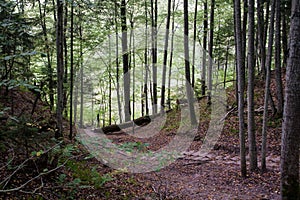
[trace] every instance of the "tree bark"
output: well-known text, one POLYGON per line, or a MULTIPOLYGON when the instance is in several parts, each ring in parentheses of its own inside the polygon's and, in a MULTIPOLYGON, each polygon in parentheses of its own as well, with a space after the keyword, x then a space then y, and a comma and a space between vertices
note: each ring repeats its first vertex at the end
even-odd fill
POLYGON ((241 175, 245 178, 247 173, 246 164, 245 138, 244 121, 244 98, 245 76, 245 68, 243 60, 243 54, 242 39, 241 18, 241 9, 240 0, 235 0, 234 3, 235 17, 234 15, 235 23, 235 34, 236 52, 237 62, 237 66, 238 94, 238 109, 239 125, 239 129, 240 151, 240 156, 241 158, 240 163, 241 171, 241 175))
POLYGON ((202 64, 201 81, 201 93, 203 97, 206 93, 206 57, 207 51, 206 53, 207 47, 207 40, 208 22, 208 11, 207 0, 204 0, 204 12, 203 31, 203 55, 202 64))
POLYGON ((118 16, 119 18, 118 11, 117 0, 115 0, 115 32, 116 50, 116 61, 115 59, 116 67, 116 84, 117 96, 118 108, 119 120, 121 124, 123 122, 121 108, 120 91, 120 87, 119 76, 120 72, 119 67, 119 47, 118 30, 118 16))
POLYGON ((281 198, 284 200, 292 199, 299 200, 300 198, 299 169, 299 157, 300 139, 299 135, 300 129, 300 125, 299 121, 300 117, 300 92, 299 94, 300 86, 300 54, 299 56, 300 48, 300 4, 299 0, 293 0, 292 3, 291 24, 289 40, 289 56, 287 62, 286 85, 285 101, 283 121, 282 135, 281 162, 281 198))
POLYGON ((170 48, 170 56, 169 65, 168 82, 168 105, 169 111, 171 108, 171 76, 172 70, 173 56, 174 42, 175 26, 175 0, 173 0, 172 13, 173 13, 172 20, 172 32, 170 48))
POLYGON ((126 6, 126 2, 127 1, 123 0, 121 2, 121 17, 122 37, 122 50, 123 66, 124 86, 124 107, 125 117, 125 121, 129 121, 131 117, 130 116, 130 79, 129 64, 128 45, 127 33, 126 6))
POLYGON ((270 86, 271 72, 272 52, 273 48, 274 28, 275 6, 275 0, 272 0, 271 7, 270 27, 269 34, 268 49, 266 61, 266 75, 265 88, 264 107, 263 121, 262 136, 262 156, 261 165, 262 171, 266 171, 266 162, 267 142, 267 130, 268 110, 268 104, 270 96, 270 86))
POLYGON ((260 54, 260 59, 261 71, 265 77, 265 59, 266 55, 265 48, 264 31, 264 21, 263 4, 263 0, 257 0, 257 20, 258 25, 257 25, 259 42, 260 54))
POLYGON ((254 4, 254 0, 249 0, 248 13, 249 17, 248 18, 248 68, 248 92, 247 103, 248 109, 248 136, 249 148, 250 166, 250 170, 254 171, 255 170, 257 169, 257 155, 256 138, 255 131, 254 110, 254 89, 255 67, 255 58, 254 54, 255 48, 254 40, 255 36, 255 31, 254 4))
POLYGON ((158 101, 157 92, 157 19, 158 11, 157 4, 158 6, 157 0, 151 0, 151 10, 152 32, 152 66, 153 90, 153 97, 152 106, 153 114, 156 114, 157 112, 157 99, 158 101))
MULTIPOLYGON (((82 30, 82 26, 80 23, 79 29, 80 45, 80 123, 79 121, 80 125, 80 128, 84 127, 83 126, 83 100, 84 102, 83 95, 83 88, 84 90, 83 83, 83 71, 84 73, 83 66, 83 37, 82 30)), ((82 12, 78 13, 81 14, 81 13, 82 12)))
POLYGON ((45 43, 45 51, 47 55, 47 78, 49 90, 50 109, 53 110, 54 104, 54 86, 53 75, 53 71, 51 63, 51 59, 50 50, 49 41, 47 33, 46 18, 46 3, 42 12, 42 9, 41 0, 38 1, 39 7, 40 17, 43 34, 45 43))
POLYGON ((74 4, 74 0, 72 0, 71 3, 71 11, 70 16, 71 14, 70 34, 70 112, 69 121, 70 128, 69 139, 71 140, 73 137, 73 95, 74 77, 74 4))
POLYGON ((57 0, 57 18, 56 37, 57 57, 57 101, 56 108, 57 122, 57 126, 58 132, 57 130, 55 134, 55 138, 57 138, 62 137, 63 133, 63 128, 62 124, 63 122, 63 118, 62 114, 64 105, 63 106, 64 96, 64 89, 63 85, 64 79, 64 66, 63 39, 63 10, 63 3, 61 0, 57 0))
POLYGON ((109 135, 110 134, 116 134, 116 132, 124 133, 119 131, 121 131, 121 129, 123 129, 135 126, 145 126, 151 122, 151 118, 149 116, 145 116, 135 119, 136 120, 126 122, 118 125, 114 124, 113 125, 105 126, 99 130, 96 129, 95 132, 100 132, 100 130, 105 134, 109 135))
POLYGON ((112 53, 111 42, 111 35, 108 36, 109 42, 109 62, 108 66, 109 80, 109 86, 108 103, 109 125, 113 124, 112 123, 112 80, 113 82, 112 77, 112 58, 111 51, 112 53))
POLYGON ((188 0, 184 0, 184 43, 185 61, 185 75, 186 81, 185 79, 186 85, 186 89, 188 102, 190 118, 191 125, 196 125, 197 123, 195 112, 193 104, 193 93, 191 85, 190 73, 190 69, 189 50, 189 42, 188 38, 189 34, 188 17, 188 0))
POLYGON ((146 0, 145 1, 145 13, 146 17, 145 26, 146 26, 145 33, 145 45, 144 56, 145 68, 144 83, 143 100, 145 107, 145 111, 146 115, 149 115, 148 95, 148 74, 149 70, 148 63, 148 5, 146 0))
POLYGON ((165 106, 165 88, 166 80, 167 62, 168 55, 169 37, 170 22, 171 12, 171 0, 168 0, 168 10, 166 26, 165 37, 164 51, 163 64, 162 80, 161 97, 161 110, 163 113, 165 106))
POLYGON ((66 34, 67 36, 68 14, 68 2, 65 2, 64 9, 64 14, 63 31, 63 41, 64 59, 64 75, 63 92, 63 109, 64 115, 67 119, 68 113, 67 105, 68 101, 68 86, 67 88, 68 82, 68 52, 67 39, 66 34))
POLYGON ((278 116, 282 116, 283 108, 283 89, 282 82, 281 63, 281 5, 280 0, 276 0, 276 24, 275 43, 275 70, 276 83, 277 103, 277 114, 278 116))
POLYGON ((196 0, 195 4, 195 8, 193 24, 193 50, 192 67, 192 82, 191 84, 193 89, 195 86, 195 63, 196 47, 197 30, 197 18, 198 4, 198 0, 196 0))
POLYGON ((213 59, 213 51, 214 33, 214 16, 215 4, 215 0, 211 0, 210 21, 210 34, 208 50, 209 56, 208 80, 208 102, 209 106, 211 103, 211 99, 212 83, 212 77, 213 59))

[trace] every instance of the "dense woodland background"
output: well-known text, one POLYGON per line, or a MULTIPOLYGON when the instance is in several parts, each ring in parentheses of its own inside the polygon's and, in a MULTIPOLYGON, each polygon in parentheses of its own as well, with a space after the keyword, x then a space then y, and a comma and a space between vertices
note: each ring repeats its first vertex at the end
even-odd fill
MULTIPOLYGON (((147 117, 176 110, 184 104, 189 108, 191 125, 198 124, 195 109, 193 105, 195 101, 208 109, 215 99, 215 91, 221 88, 228 92, 227 113, 224 119, 233 113, 237 115, 240 168, 240 176, 246 178, 249 174, 267 172, 268 146, 272 146, 267 139, 270 132, 270 123, 275 122, 280 128, 282 120, 281 149, 281 199, 299 199, 299 130, 300 96, 297 94, 300 88, 299 78, 300 4, 298 0, 203 0, 170 0, 166 1, 148 0, 143 1, 129 0, 100 1, 70 0, 7 1, 0 0, 0 99, 0 136, 3 159, 1 170, 9 170, 1 177, 0 188, 1 194, 19 192, 44 198, 43 193, 37 194, 44 186, 41 177, 50 174, 67 165, 71 168, 69 160, 79 155, 75 136, 78 129, 106 127, 114 128, 114 124, 120 124, 137 119, 149 121, 147 117), (18 186, 10 181, 32 161, 31 167, 45 164, 47 167, 37 167, 37 175, 18 186), (23 154, 19 158, 22 162, 16 162, 17 148, 24 148, 23 154), (30 192, 21 191, 31 183, 35 189, 30 192), (33 182, 41 178, 41 184, 33 182), (27 107, 26 101, 31 102, 31 106, 27 107), (54 143, 48 143, 51 137, 54 143)), ((101 176, 94 170, 87 175, 101 186, 111 179, 107 176, 101 176)), ((58 178, 62 183, 67 176, 63 172, 58 178)), ((78 177, 71 182, 77 187, 80 181, 78 177)))

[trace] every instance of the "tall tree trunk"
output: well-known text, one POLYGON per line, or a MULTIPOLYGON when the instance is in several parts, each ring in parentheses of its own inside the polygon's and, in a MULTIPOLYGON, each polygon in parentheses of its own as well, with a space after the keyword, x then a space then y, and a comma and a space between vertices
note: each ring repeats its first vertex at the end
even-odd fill
POLYGON ((50 108, 52 111, 54 107, 54 86, 53 75, 53 71, 51 63, 51 59, 50 50, 49 41, 47 33, 46 18, 46 5, 47 1, 44 3, 45 5, 42 12, 42 8, 40 0, 38 2, 39 6, 39 10, 41 23, 43 33, 45 44, 45 51, 47 55, 47 77, 49 90, 50 108))
POLYGON ((299 135, 300 129, 300 125, 299 121, 300 117, 300 92, 299 94, 300 86, 300 54, 299 56, 300 48, 300 4, 299 0, 293 0, 292 3, 291 24, 289 40, 289 57, 287 61, 286 86, 285 101, 283 121, 282 135, 281 162, 281 199, 286 200, 292 199, 299 200, 300 198, 299 169, 299 157, 300 139, 299 135))
POLYGON ((262 136, 262 156, 261 165, 262 171, 266 171, 266 163, 267 143, 267 130, 268 110, 268 104, 270 96, 270 86, 271 72, 272 52, 273 48, 274 28, 275 6, 275 1, 277 0, 270 0, 272 1, 271 8, 270 27, 269 33, 268 48, 267 56, 266 61, 266 79, 265 88, 264 107, 263 121, 262 136))
MULTIPOLYGON (((135 41, 134 28, 133 14, 132 13, 130 21, 131 27, 130 36, 131 40, 130 45, 132 47, 130 47, 132 54, 131 52, 132 64, 132 120, 136 119, 135 118, 135 91, 136 85, 135 80, 136 82, 135 71, 135 41)), ((134 129, 133 130, 134 132, 134 129)))
POLYGON ((152 66, 153 90, 153 99, 152 104, 153 114, 157 113, 157 19, 158 11, 157 4, 157 0, 151 0, 151 10, 152 32, 152 66))
POLYGON ((64 76, 64 68, 63 39, 63 13, 64 15, 63 8, 64 8, 63 3, 61 0, 57 0, 57 18, 56 37, 57 57, 57 103, 56 107, 57 121, 57 127, 58 131, 56 131, 55 136, 57 138, 61 137, 63 134, 63 125, 62 127, 63 119, 62 113, 63 111, 63 102, 64 98, 63 96, 64 90, 63 86, 64 76))
POLYGON ((229 50, 230 46, 230 42, 228 41, 226 52, 225 64, 224 75, 224 81, 223 82, 224 88, 226 88, 226 84, 227 74, 228 64, 229 50))
POLYGON ((190 68, 189 49, 189 37, 188 39, 189 34, 188 17, 188 0, 184 0, 184 43, 185 61, 185 75, 186 81, 185 79, 186 85, 187 99, 188 101, 189 111, 191 123, 191 125, 196 125, 197 123, 194 107, 193 103, 194 103, 193 97, 193 93, 191 85, 190 72, 190 68))
POLYGON ((207 40, 208 22, 208 11, 207 0, 204 0, 204 13, 203 30, 204 28, 203 35, 203 54, 202 65, 201 82, 201 91, 203 97, 206 93, 206 57, 207 51, 206 53, 207 47, 207 40))
POLYGON ((247 29, 248 13, 248 0, 243 0, 243 16, 242 33, 242 47, 243 63, 244 61, 243 66, 246 66, 246 52, 247 36, 247 29))
MULTIPOLYGON (((83 71, 84 73, 83 67, 84 69, 83 62, 83 39, 82 30, 82 26, 80 23, 79 29, 80 45, 80 123, 79 121, 80 125, 79 125, 82 129, 83 127, 83 100, 84 102, 83 93, 84 88, 83 85, 83 71)), ((80 19, 78 20, 81 20, 81 16, 80 19)), ((82 12, 78 13, 81 14, 81 13, 82 12)))
POLYGON ((197 22, 198 0, 196 0, 195 5, 194 19, 193 28, 193 49, 192 66, 192 82, 191 84, 194 89, 195 85, 195 62, 196 46, 197 30, 197 22))
POLYGON ((276 24, 275 43, 275 68, 276 82, 277 102, 277 114, 278 116, 282 116, 283 108, 283 89, 282 82, 281 63, 281 5, 280 0, 276 0, 276 24))
POLYGON ((70 128, 69 139, 71 140, 73 137, 73 98, 74 74, 74 4, 74 0, 72 0, 71 3, 71 11, 70 16, 71 14, 70 35, 70 112, 69 121, 70 128))
POLYGON ((248 21, 249 19, 248 27, 249 25, 248 32, 248 95, 247 99, 248 103, 248 134, 249 148, 250 166, 250 170, 254 171, 255 170, 257 169, 257 153, 256 140, 255 131, 254 110, 254 89, 255 67, 255 58, 254 54, 255 48, 254 40, 255 36, 255 31, 254 4, 254 0, 249 0, 248 13, 249 14, 248 21))
POLYGON ((120 96, 120 90, 119 73, 120 75, 119 68, 119 47, 118 30, 118 20, 117 20, 119 16, 118 15, 118 9, 117 0, 115 0, 115 17, 114 15, 115 21, 115 31, 116 49, 116 61, 115 59, 116 67, 116 82, 117 98, 118 106, 119 120, 121 124, 123 122, 122 115, 121 103, 120 96))
POLYGON ((145 12, 146 18, 145 27, 146 25, 145 34, 145 48, 144 55, 145 69, 144 84, 144 88, 143 97, 145 104, 145 111, 146 115, 149 115, 148 95, 148 71, 149 73, 148 64, 148 7, 147 0, 145 0, 145 12))
POLYGON ((111 35, 107 36, 109 37, 109 62, 108 66, 109 80, 109 85, 108 104, 109 120, 109 125, 113 124, 112 123, 112 73, 111 75, 112 67, 112 58, 111 51, 112 53, 111 42, 111 35))
POLYGON ((170 22, 171 10, 171 0, 168 0, 168 10, 166 26, 165 39, 164 50, 163 65, 162 80, 161 97, 161 110, 163 113, 165 106, 165 88, 166 80, 167 62, 168 55, 169 37, 170 22))
POLYGON ((209 56, 209 60, 208 77, 208 103, 210 106, 211 102, 211 98, 212 84, 212 77, 213 59, 213 49, 214 31, 214 16, 215 4, 215 0, 211 0, 210 21, 210 36, 208 50, 209 56))
POLYGON ((175 27, 175 0, 173 0, 172 13, 173 13, 172 18, 172 28, 171 26, 172 32, 170 48, 170 56, 169 65, 168 82, 168 108, 171 109, 171 79, 172 69, 173 57, 174 43, 175 27))
POLYGON ((243 60, 243 54, 242 49, 243 51, 242 43, 242 39, 241 18, 241 5, 240 0, 235 0, 234 3, 235 17, 234 15, 235 23, 235 34, 236 52, 237 62, 237 66, 238 94, 238 109, 239 125, 239 129, 240 151, 240 157, 241 157, 240 161, 241 173, 242 177, 246 177, 247 172, 246 165, 245 138, 244 117, 244 98, 245 76, 245 68, 243 60))
POLYGON ((68 15, 68 4, 69 3, 65 2, 64 11, 64 19, 63 38, 63 42, 64 48, 63 46, 64 52, 64 81, 63 85, 64 89, 63 96, 63 109, 64 115, 67 119, 68 113, 67 107, 68 99, 68 90, 67 86, 68 82, 68 52, 67 39, 66 35, 67 35, 68 15))
MULTIPOLYGON (((74 124, 77 124, 78 120, 77 114, 78 112, 77 113, 78 109, 78 105, 79 91, 79 85, 78 87, 79 83, 78 85, 79 79, 77 78, 76 77, 77 81, 75 82, 74 95, 74 107, 73 105, 74 109, 74 124)), ((76 74, 78 74, 77 72, 76 74)))
POLYGON ((290 19, 289 18, 286 6, 286 1, 284 4, 282 16, 282 40, 283 56, 283 67, 285 67, 287 63, 288 53, 288 22, 286 22, 290 19))
POLYGON ((257 0, 257 12, 258 34, 259 41, 260 53, 260 59, 261 71, 265 77, 265 62, 266 54, 265 49, 264 32, 264 20, 263 5, 263 1, 265 0, 257 0))
POLYGON ((130 80, 129 61, 128 48, 127 33, 126 6, 126 2, 127 1, 123 0, 121 2, 121 17, 122 37, 122 52, 123 64, 124 84, 124 106, 125 118, 125 122, 130 120, 130 80))

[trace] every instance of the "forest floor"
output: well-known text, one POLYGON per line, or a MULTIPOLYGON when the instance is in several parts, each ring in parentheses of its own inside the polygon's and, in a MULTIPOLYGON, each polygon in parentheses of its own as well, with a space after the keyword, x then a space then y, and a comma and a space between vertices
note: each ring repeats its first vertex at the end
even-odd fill
MULTIPOLYGON (((5 97, 11 99, 19 99, 13 103, 2 98, 0 104, 2 108, 14 107, 13 116, 4 112, 2 116, 0 130, 0 199, 185 199, 189 200, 196 199, 279 199, 280 183, 280 153, 281 131, 281 119, 270 115, 268 123, 268 138, 267 171, 263 172, 259 170, 252 172, 248 171, 247 179, 240 176, 238 122, 237 111, 234 107, 235 95, 234 91, 228 91, 228 103, 229 107, 222 132, 213 149, 204 155, 198 155, 209 124, 209 110, 205 99, 200 100, 200 122, 196 132, 196 136, 189 147, 179 156, 167 165, 156 169, 139 173, 130 173, 123 169, 110 168, 105 160, 99 161, 97 155, 91 156, 83 144, 82 138, 95 142, 96 133, 91 129, 80 129, 77 133, 82 142, 64 139, 61 143, 53 139, 55 127, 52 125, 54 117, 45 103, 39 101, 33 114, 32 109, 35 99, 34 95, 26 91, 15 90, 5 97)), ((180 111, 174 110, 168 113, 165 125, 155 134, 151 126, 142 129, 143 135, 151 137, 136 137, 125 133, 133 129, 126 129, 114 134, 109 134, 105 137, 115 144, 120 145, 126 153, 157 151, 167 145, 176 135, 180 120, 180 111)), ((256 81, 255 98, 255 114, 259 167, 261 155, 261 133, 263 96, 264 92, 262 86, 264 82, 256 81)), ((101 150, 102 146, 96 143, 93 150, 101 150)), ((68 122, 64 121, 65 133, 69 130, 68 122)), ((272 92, 274 95, 274 85, 272 81, 272 92)), ((137 129, 135 134, 139 134, 137 129)))

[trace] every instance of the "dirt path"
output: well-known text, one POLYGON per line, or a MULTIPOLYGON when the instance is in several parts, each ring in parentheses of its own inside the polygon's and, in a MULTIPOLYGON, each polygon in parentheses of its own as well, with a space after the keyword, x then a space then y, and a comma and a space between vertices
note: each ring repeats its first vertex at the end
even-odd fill
MULTIPOLYGON (((221 149, 214 150, 204 156, 199 154, 196 150, 192 150, 183 152, 181 157, 168 166, 159 170, 145 173, 134 174, 134 176, 139 183, 143 185, 149 185, 152 189, 152 193, 146 193, 136 199, 224 199, 279 199, 279 167, 280 161, 279 156, 273 155, 269 155, 267 159, 268 166, 268 170, 265 174, 255 173, 251 173, 247 179, 241 178, 239 174, 239 156, 235 153, 229 153, 221 149)), ((89 129, 83 129, 80 134, 86 135, 88 139, 95 140, 98 134, 89 129)), ((112 139, 124 142, 125 141, 131 141, 125 133, 117 136, 110 136, 112 139)), ((133 174, 124 174, 129 176, 133 174)))

